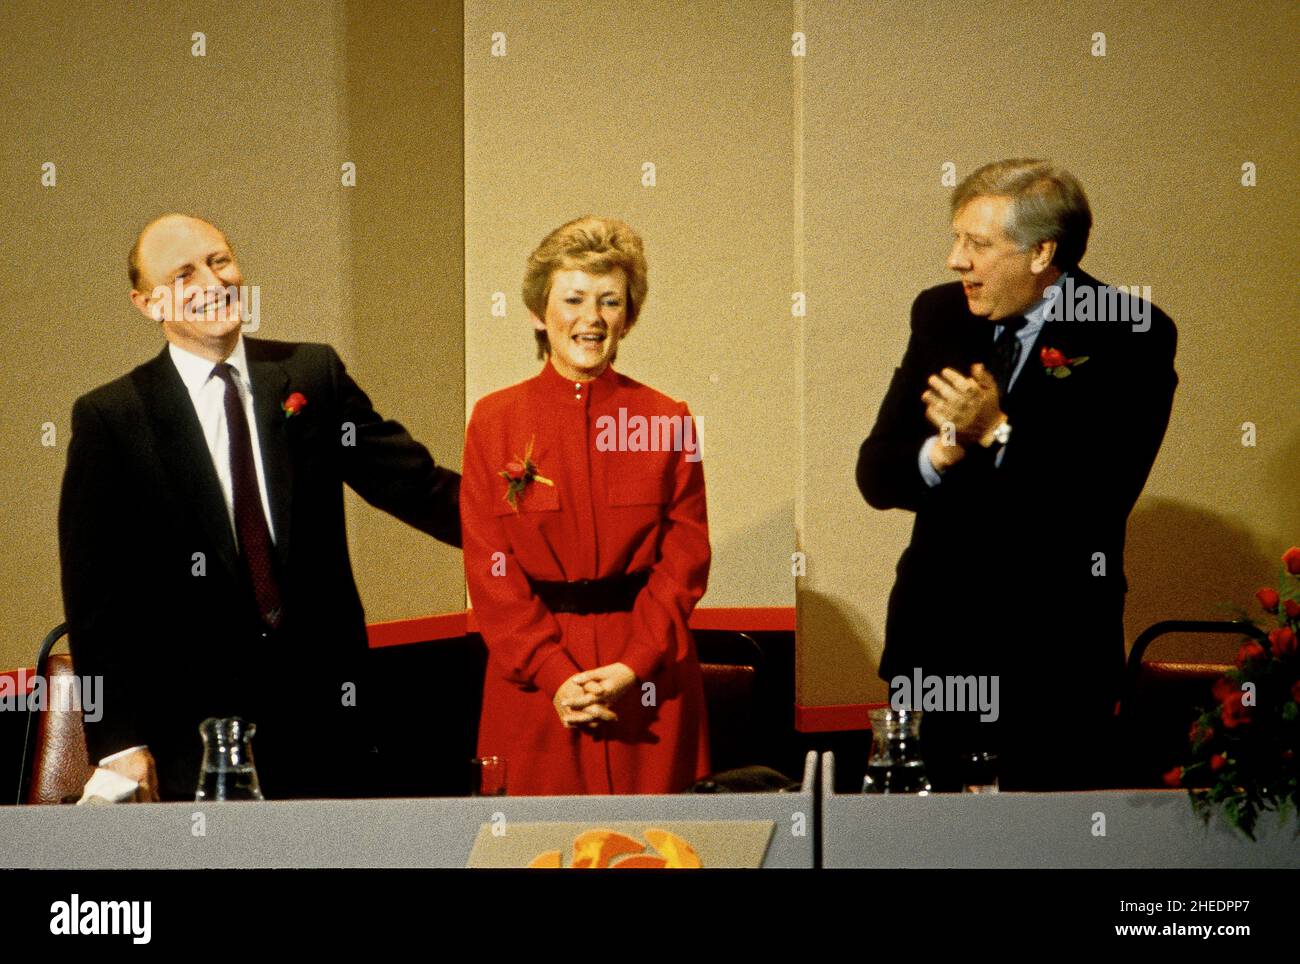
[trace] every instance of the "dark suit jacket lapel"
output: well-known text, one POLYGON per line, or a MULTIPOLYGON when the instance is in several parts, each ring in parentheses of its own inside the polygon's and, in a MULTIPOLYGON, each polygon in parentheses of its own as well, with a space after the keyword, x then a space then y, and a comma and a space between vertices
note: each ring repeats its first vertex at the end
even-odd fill
POLYGON ((165 346, 159 356, 139 369, 138 388, 158 443, 157 455, 182 504, 194 507, 222 563, 232 572, 237 572, 236 548, 229 515, 212 459, 192 402, 165 346))
POLYGON ((273 522, 276 557, 283 568, 288 564, 293 475, 288 445, 288 419, 282 407, 283 402, 290 392, 288 371, 279 362, 266 358, 258 341, 245 338, 245 349, 254 399, 254 411, 273 522))
MULTIPOLYGON (((1044 368, 1040 354, 1045 347, 1059 349, 1068 359, 1089 354, 1088 346, 1090 323, 1068 320, 1057 318, 1047 320, 1040 329, 1030 349, 1029 354, 1008 396, 1009 416, 1017 409, 1023 410, 1024 406, 1033 405, 1044 389, 1056 381, 1044 368)), ((1097 282, 1089 276, 1075 272, 1074 283, 1076 289, 1085 285, 1097 286, 1097 282)))

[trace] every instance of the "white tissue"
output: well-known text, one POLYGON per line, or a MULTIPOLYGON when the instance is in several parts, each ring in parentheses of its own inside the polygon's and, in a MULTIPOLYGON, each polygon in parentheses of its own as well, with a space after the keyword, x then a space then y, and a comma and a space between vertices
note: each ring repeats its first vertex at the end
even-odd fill
POLYGON ((129 801, 135 797, 140 785, 136 782, 113 771, 98 766, 87 782, 78 805, 90 803, 113 803, 129 801))

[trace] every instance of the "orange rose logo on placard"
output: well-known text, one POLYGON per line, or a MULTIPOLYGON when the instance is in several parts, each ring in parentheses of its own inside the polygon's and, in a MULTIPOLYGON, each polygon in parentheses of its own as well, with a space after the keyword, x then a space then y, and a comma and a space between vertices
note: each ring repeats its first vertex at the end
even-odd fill
MULTIPOLYGON (((657 853, 647 853, 646 845, 632 837, 608 829, 596 829, 584 832, 574 839, 572 856, 568 868, 573 869, 610 869, 633 868, 697 869, 703 866, 698 854, 689 842, 670 832, 648 827, 643 835, 657 853)), ((527 865, 531 868, 564 868, 561 850, 549 850, 539 854, 527 865)))

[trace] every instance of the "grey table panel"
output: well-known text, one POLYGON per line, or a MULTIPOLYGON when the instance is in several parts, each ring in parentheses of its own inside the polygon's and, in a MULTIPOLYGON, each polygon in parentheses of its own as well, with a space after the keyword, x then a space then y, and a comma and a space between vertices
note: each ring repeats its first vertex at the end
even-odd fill
POLYGON ((1104 791, 1067 793, 936 794, 923 797, 899 795, 834 794, 834 754, 824 755, 821 787, 822 863, 832 868, 1300 868, 1300 840, 1294 815, 1284 826, 1275 812, 1262 816, 1254 843, 1216 818, 1207 826, 1193 813, 1186 791, 1104 791), (1104 819, 1105 836, 1095 834, 1099 813, 1104 819))
POLYGON ((799 793, 692 794, 631 796, 454 798, 243 802, 239 803, 0 807, 1 866, 13 868, 102 869, 307 868, 388 868, 465 867, 479 828, 500 813, 509 822, 772 820, 776 825, 763 867, 813 867, 814 811, 817 755, 809 752, 799 793), (195 835, 196 813, 204 818, 204 835, 195 835))

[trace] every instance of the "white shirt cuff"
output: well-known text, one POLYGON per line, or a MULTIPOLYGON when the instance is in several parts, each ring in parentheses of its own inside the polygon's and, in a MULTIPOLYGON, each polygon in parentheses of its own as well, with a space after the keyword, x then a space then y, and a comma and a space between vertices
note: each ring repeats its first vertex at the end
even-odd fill
POLYGON ((932 464, 930 454, 933 448, 939 441, 939 435, 933 435, 926 439, 921 448, 918 463, 920 472, 928 487, 934 487, 940 484, 942 475, 932 464))

